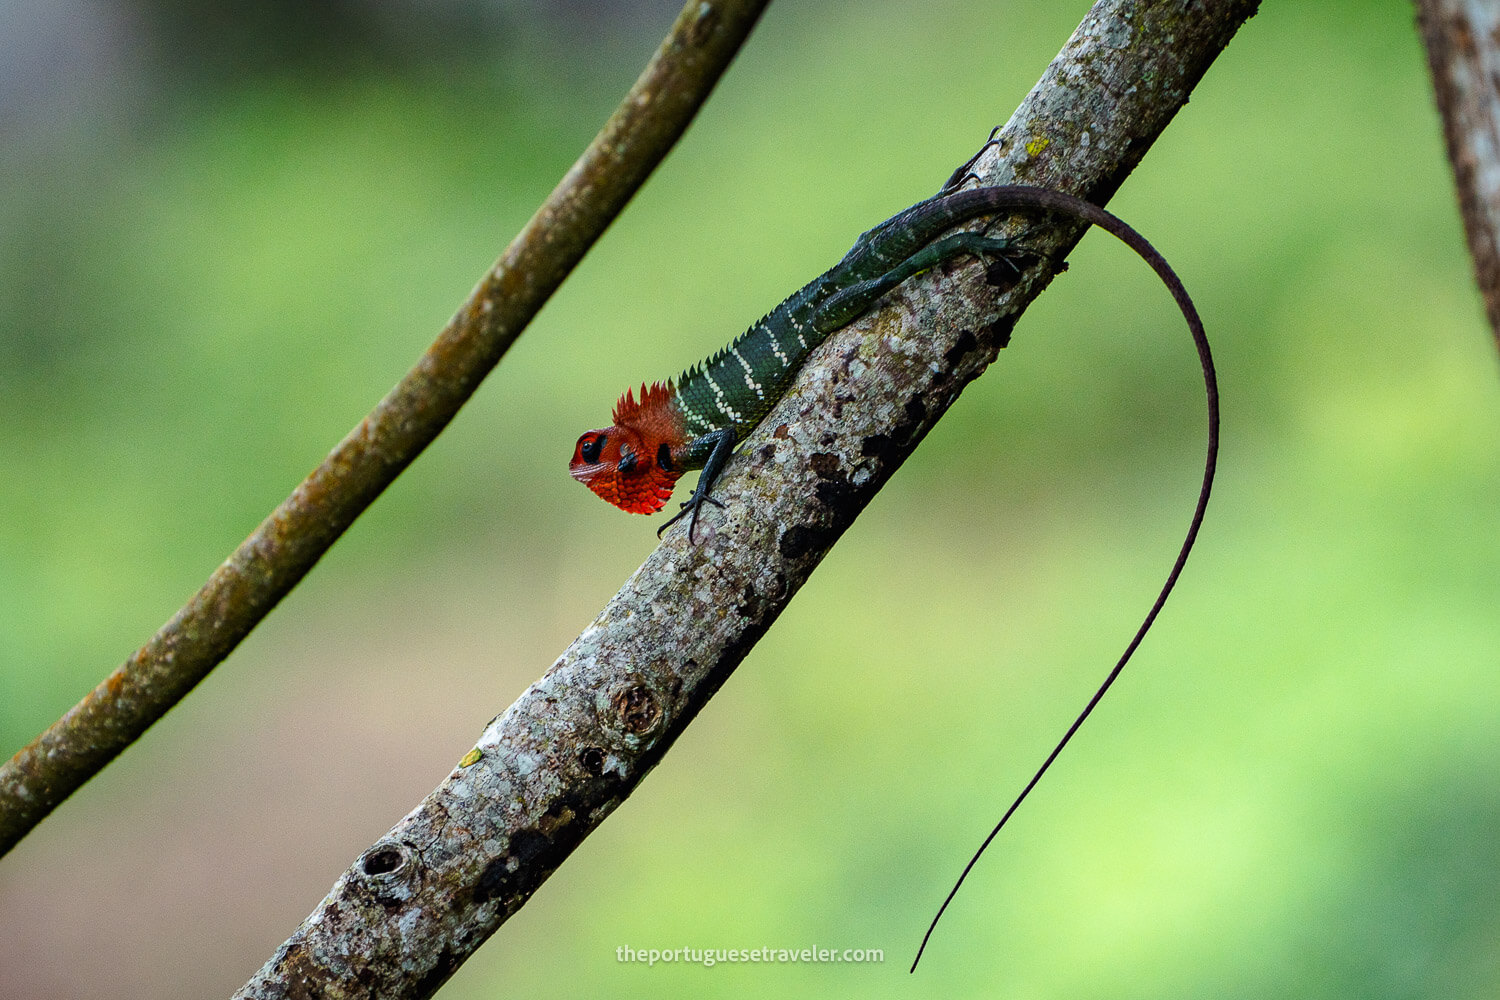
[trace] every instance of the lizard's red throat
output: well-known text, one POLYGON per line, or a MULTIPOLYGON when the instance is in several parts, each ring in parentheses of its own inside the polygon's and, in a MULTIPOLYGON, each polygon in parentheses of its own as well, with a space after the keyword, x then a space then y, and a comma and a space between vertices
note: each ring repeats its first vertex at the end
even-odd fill
POLYGON ((658 456, 633 428, 613 426, 609 428, 586 432, 578 440, 570 465, 570 474, 605 500, 627 512, 648 514, 660 511, 671 495, 680 472, 664 468, 657 461, 658 456))

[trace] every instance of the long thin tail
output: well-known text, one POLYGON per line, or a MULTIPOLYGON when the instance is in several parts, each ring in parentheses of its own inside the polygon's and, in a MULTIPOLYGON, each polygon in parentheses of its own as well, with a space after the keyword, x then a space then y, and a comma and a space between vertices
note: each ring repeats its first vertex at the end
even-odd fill
POLYGON ((1178 580, 1194 544, 1205 514, 1217 463, 1220 418, 1217 379, 1209 345, 1200 317, 1181 281, 1163 257, 1143 237, 1117 217, 1087 201, 1052 189, 1012 186, 970 189, 941 197, 958 213, 970 216, 969 206, 983 204, 992 210, 1036 208, 1068 215, 1112 233, 1145 260, 1168 288, 1187 323, 1199 357, 1206 394, 1208 420, 1207 451, 1199 495, 1184 541, 1158 596, 1119 659, 1065 733, 969 860, 932 920, 917 951, 910 972, 914 972, 937 924, 976 863, 1107 693, 1148 632, 1178 580))

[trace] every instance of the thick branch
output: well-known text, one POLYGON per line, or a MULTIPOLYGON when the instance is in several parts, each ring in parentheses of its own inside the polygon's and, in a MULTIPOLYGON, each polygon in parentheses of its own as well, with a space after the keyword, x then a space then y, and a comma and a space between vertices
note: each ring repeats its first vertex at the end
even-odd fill
POLYGON ((1470 252, 1489 322, 1500 345, 1500 87, 1500 10, 1493 5, 1451 0, 1417 0, 1418 22, 1427 53, 1470 252))
MULTIPOLYGON (((883 309, 835 335, 806 366, 794 387, 750 438, 714 490, 728 509, 707 511, 692 546, 683 527, 675 528, 568 650, 504 714, 490 723, 473 750, 433 793, 356 861, 307 920, 237 996, 427 998, 633 789, 759 639, 832 545, 958 395, 1007 342, 1015 317, 1051 278, 1053 265, 1043 261, 1002 297, 986 281, 985 269, 973 263, 908 283, 883 309)), ((1103 0, 1094 9, 975 168, 982 180, 1055 186, 1102 200, 1115 189, 1183 104, 1201 75, 1256 6, 1255 0, 1103 0)), ((1059 228, 1028 241, 1055 262, 1078 237, 1059 228)))
POLYGON ((218 569, 191 600, 139 650, 76 706, 0 769, 0 855, 4 854, 65 798, 107 764, 194 687, 268 614, 376 497, 437 436, 684 131, 770 0, 691 0, 611 119, 408 374, 218 569))

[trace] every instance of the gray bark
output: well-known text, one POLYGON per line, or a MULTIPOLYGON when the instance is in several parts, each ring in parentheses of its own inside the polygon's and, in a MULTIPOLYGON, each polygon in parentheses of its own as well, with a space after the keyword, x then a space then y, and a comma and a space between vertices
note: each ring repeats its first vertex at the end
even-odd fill
POLYGON ((1492 332, 1500 345, 1500 85, 1500 6, 1459 0, 1417 0, 1418 22, 1427 52, 1468 244, 1492 332))
MULTIPOLYGON (((243 997, 426 997, 432 993, 636 786, 774 621, 827 551, 961 392, 1004 348, 1017 315, 1045 286, 1080 232, 1052 226, 1028 229, 1027 244, 1043 258, 1002 294, 988 280, 1002 271, 966 261, 914 279, 890 295, 884 307, 834 335, 806 365, 793 388, 750 437, 714 490, 728 509, 706 509, 693 546, 683 525, 676 527, 569 648, 506 712, 488 724, 471 753, 434 791, 352 865, 317 908, 239 994, 243 997)), ((1022 183, 1059 188, 1104 203, 1161 133, 1212 61, 1258 4, 1253 0, 1107 0, 1096 5, 1035 88, 972 168, 982 183, 1022 183)))

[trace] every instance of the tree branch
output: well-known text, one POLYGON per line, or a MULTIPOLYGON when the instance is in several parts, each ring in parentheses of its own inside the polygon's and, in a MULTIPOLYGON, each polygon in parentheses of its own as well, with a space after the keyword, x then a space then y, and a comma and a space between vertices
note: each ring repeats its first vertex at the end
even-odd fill
POLYGON ((1458 0, 1417 0, 1418 25, 1426 48, 1464 226, 1478 284, 1492 330, 1500 346, 1500 88, 1500 11, 1492 4, 1463 3, 1458 0))
POLYGON ((129 745, 208 674, 300 580, 359 515, 442 430, 681 135, 749 33, 769 0, 690 0, 619 108, 417 363, 379 404, 211 576, 197 594, 134 655, 62 718, 0 768, 0 856, 9 850, 55 807, 129 745))
MULTIPOLYGON (((880 310, 838 333, 806 364, 793 389, 749 438, 714 490, 728 509, 707 511, 691 546, 684 527, 675 528, 563 655, 501 716, 491 722, 465 759, 427 798, 352 864, 316 909, 237 997, 429 997, 632 790, 765 632, 831 546, 960 393, 997 356, 1022 308, 1045 286, 1079 233, 1051 226, 1027 243, 1046 256, 1002 297, 986 281, 986 268, 972 262, 907 283, 880 310)), ((973 169, 984 183, 1018 182, 1057 187, 1101 201, 1114 191, 1175 114, 1213 59, 1257 6, 1256 0, 1101 0, 973 169)))

